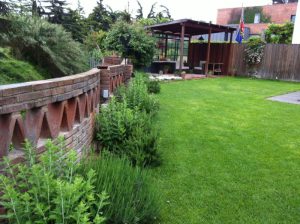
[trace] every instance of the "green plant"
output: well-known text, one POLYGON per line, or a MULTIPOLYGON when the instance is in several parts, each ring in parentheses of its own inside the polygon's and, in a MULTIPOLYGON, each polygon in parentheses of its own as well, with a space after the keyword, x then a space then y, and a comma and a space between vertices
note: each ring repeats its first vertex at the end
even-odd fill
POLYGON ((95 179, 96 192, 100 193, 104 191, 110 195, 110 204, 104 207, 104 212, 107 218, 107 222, 119 224, 126 223, 134 224, 135 223, 153 223, 154 220, 158 215, 157 193, 150 182, 147 172, 138 167, 132 167, 129 161, 124 157, 118 158, 107 153, 102 153, 104 156, 91 156, 88 160, 84 161, 81 171, 83 175, 89 172, 90 169, 95 170, 96 174, 95 179))
POLYGON ((157 80, 149 80, 147 83, 148 91, 149 93, 153 93, 156 94, 160 93, 161 88, 160 86, 160 82, 157 80))
POLYGON ((133 109, 129 108, 126 102, 118 102, 113 98, 106 108, 103 108, 101 113, 96 118, 96 140, 107 150, 119 156, 126 155, 131 161, 135 165, 143 166, 158 163, 159 156, 158 155, 156 142, 158 138, 151 122, 151 117, 145 112, 140 112, 137 108, 133 109))
POLYGON ((0 43, 10 46, 15 57, 26 60, 47 70, 53 77, 67 75, 81 72, 87 69, 87 53, 82 49, 82 45, 80 43, 73 40, 71 34, 65 31, 62 26, 56 24, 52 24, 43 19, 36 17, 19 16, 13 15, 5 19, 8 25, 5 29, 0 29, 0 43))
POLYGON ((138 68, 146 66, 150 64, 153 58, 155 52, 155 48, 156 42, 154 38, 147 34, 144 28, 138 24, 129 24, 122 21, 117 22, 107 34, 105 41, 107 50, 117 51, 124 58, 130 58, 135 68, 138 68))
POLYGON ((245 50, 245 59, 248 65, 251 66, 255 65, 260 64, 263 58, 265 46, 266 42, 262 41, 260 37, 250 37, 248 41, 245 50))
POLYGON ((273 24, 269 25, 267 29, 265 31, 265 38, 267 43, 282 44, 290 44, 292 43, 292 39, 294 28, 294 24, 290 22, 283 24, 273 24))
POLYGON ((87 173, 86 178, 76 173, 79 166, 76 153, 73 149, 65 155, 62 139, 59 144, 55 146, 50 140, 46 144, 46 151, 37 159, 36 151, 28 141, 25 142, 24 150, 26 159, 24 163, 13 166, 7 157, 3 163, 5 175, 0 175, 1 199, 1 204, 7 210, 7 214, 1 217, 6 219, 11 223, 16 223, 20 224, 27 223, 79 223, 103 223, 105 219, 103 217, 101 211, 107 202, 107 195, 103 192, 94 192, 95 171, 91 170, 87 173))
POLYGON ((147 79, 145 79, 145 76, 141 73, 136 73, 135 77, 130 81, 128 86, 123 97, 123 98, 126 102, 129 108, 133 109, 137 108, 138 110, 147 112, 149 114, 154 114, 158 111, 159 107, 159 104, 156 98, 152 95, 148 93, 147 79))

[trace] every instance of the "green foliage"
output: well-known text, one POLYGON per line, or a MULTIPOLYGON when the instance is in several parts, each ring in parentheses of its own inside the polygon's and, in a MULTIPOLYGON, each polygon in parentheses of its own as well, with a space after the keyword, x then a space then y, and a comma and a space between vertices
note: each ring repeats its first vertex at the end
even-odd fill
POLYGON ((1 204, 7 211, 8 214, 1 216, 9 220, 10 223, 17 223, 19 224, 28 223, 103 223, 105 219, 102 217, 101 210, 106 205, 107 197, 105 193, 101 192, 96 192, 94 188, 95 176, 95 171, 89 170, 85 178, 81 175, 75 174, 79 166, 77 159, 77 153, 73 150, 69 151, 67 155, 65 155, 62 139, 58 147, 49 140, 46 145, 46 152, 41 155, 39 161, 37 160, 36 149, 35 150, 27 140, 24 147, 26 162, 13 167, 8 159, 4 159, 5 172, 8 176, 0 175, 1 199, 1 204))
POLYGON ((14 59, 11 55, 10 53, 10 49, 6 48, 0 48, 0 85, 7 84, 22 82, 32 81, 37 80, 41 80, 49 77, 45 72, 40 69, 36 68, 32 65, 27 62, 14 59))
POLYGON ((52 77, 67 75, 81 72, 87 69, 87 57, 81 47, 80 43, 74 41, 69 33, 64 30, 63 27, 58 25, 49 23, 43 19, 37 18, 33 18, 22 16, 12 16, 7 19, 10 24, 9 29, 0 30, 0 40, 6 45, 10 46, 13 52, 16 57, 31 61, 33 63, 42 67, 50 73, 52 77))
POLYGON ((105 149, 117 155, 126 155, 134 165, 144 166, 158 163, 159 157, 157 151, 157 132, 152 125, 150 116, 144 112, 140 112, 137 108, 133 109, 129 108, 126 102, 118 102, 113 98, 106 108, 102 109, 100 114, 96 118, 96 140, 100 142, 105 149))
POLYGON ((149 65, 154 55, 156 42, 155 39, 147 34, 143 27, 137 24, 130 24, 120 21, 113 25, 111 30, 107 33, 106 44, 106 48, 109 50, 115 51, 121 54, 122 57, 131 59, 133 64, 136 68, 143 67, 149 65))
POLYGON ((248 65, 255 65, 260 64, 263 58, 265 46, 266 42, 262 41, 260 37, 252 37, 248 39, 247 45, 245 51, 245 59, 248 65))
POLYGON ((69 9, 68 12, 68 16, 66 16, 61 24, 66 30, 66 31, 71 33, 74 40, 79 42, 82 43, 83 43, 89 31, 89 27, 87 21, 82 14, 81 8, 75 10, 69 9))
POLYGON ((163 18, 156 17, 154 18, 142 18, 137 21, 139 23, 143 26, 149 26, 162 23, 170 22, 171 20, 172 19, 161 17, 163 18))
POLYGON ((149 93, 153 93, 156 94, 160 93, 161 88, 160 87, 160 82, 157 80, 149 80, 147 83, 148 91, 149 93))
POLYGON ((100 193, 104 191, 110 195, 109 201, 110 201, 109 205, 105 206, 104 213, 106 215, 108 223, 115 223, 117 224, 128 223, 132 224, 137 223, 153 223, 154 219, 158 215, 157 194, 152 185, 146 171, 142 170, 138 167, 132 167, 129 161, 125 157, 118 158, 108 154, 105 154, 101 157, 92 157, 83 163, 82 170, 81 172, 84 174, 88 173, 91 169, 96 171, 95 191, 100 193))
MULTIPOLYGON (((263 8, 260 6, 257 6, 253 7, 248 7, 244 8, 244 22, 247 23, 251 24, 254 23, 255 14, 259 13, 260 15, 260 23, 270 23, 271 21, 271 17, 264 14, 263 12, 263 8)), ((240 15, 239 15, 230 22, 232 24, 239 24, 240 22, 240 15)))
POLYGON ((106 37, 106 32, 101 30, 97 32, 90 32, 86 37, 84 43, 91 57, 100 60, 106 55, 111 53, 105 50, 104 41, 106 37))
POLYGON ((290 44, 292 43, 292 39, 294 28, 294 24, 290 22, 283 24, 271 24, 265 31, 265 38, 267 43, 284 44, 290 44))
POLYGON ((146 77, 141 73, 136 73, 136 74, 135 78, 131 79, 121 98, 126 102, 129 108, 133 109, 137 109, 140 111, 144 111, 149 114, 154 114, 158 111, 159 107, 159 104, 156 98, 152 95, 148 93, 149 89, 149 87, 147 84, 148 81, 146 77))
POLYGON ((114 16, 111 16, 109 12, 103 4, 103 0, 99 0, 98 2, 97 0, 97 5, 93 10, 93 11, 89 16, 89 23, 95 32, 96 31, 101 30, 108 31, 113 23, 114 22, 113 17, 114 16))

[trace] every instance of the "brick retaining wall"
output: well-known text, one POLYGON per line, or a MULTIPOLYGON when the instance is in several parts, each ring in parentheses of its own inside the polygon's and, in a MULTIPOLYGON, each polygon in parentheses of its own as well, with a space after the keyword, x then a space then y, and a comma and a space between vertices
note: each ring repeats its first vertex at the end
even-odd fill
POLYGON ((127 81, 131 76, 132 70, 132 66, 128 65, 117 65, 100 69, 93 69, 85 73, 54 79, 17 84, 0 86, 0 159, 6 155, 16 163, 23 159, 23 155, 22 146, 26 138, 37 146, 38 153, 43 152, 46 139, 55 139, 61 135, 65 137, 67 148, 74 148, 80 155, 84 148, 89 148, 92 143, 95 115, 98 111, 101 93, 100 89, 108 88, 110 92, 114 91, 116 87, 127 81), (15 150, 10 151, 11 145, 15 150))
MULTIPOLYGON (((132 65, 120 65, 108 66, 110 67, 103 65, 105 66, 100 66, 101 70, 101 91, 106 90, 110 91, 109 92, 109 93, 113 93, 117 87, 121 85, 123 83, 127 83, 131 76, 133 69, 132 65)), ((103 92, 101 92, 101 97, 103 94, 103 92)))

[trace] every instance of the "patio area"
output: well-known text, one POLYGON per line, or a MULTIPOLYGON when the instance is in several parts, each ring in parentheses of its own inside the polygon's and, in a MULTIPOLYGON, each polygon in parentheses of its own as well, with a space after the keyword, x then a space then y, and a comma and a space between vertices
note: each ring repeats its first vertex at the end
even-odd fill
POLYGON ((184 71, 202 75, 228 75, 228 70, 233 34, 236 28, 187 19, 183 19, 145 27, 157 38, 157 46, 159 54, 155 57, 149 70, 153 73, 158 73, 162 70, 164 74, 173 73, 178 70, 179 74, 184 71), (214 33, 227 33, 227 43, 225 47, 219 45, 211 44, 211 35, 214 33), (207 43, 203 41, 195 44, 195 40, 203 40, 202 35, 208 35, 207 43))
POLYGON ((203 79, 212 78, 220 78, 225 76, 215 75, 211 75, 193 74, 182 74, 181 76, 172 74, 165 74, 149 73, 150 78, 151 80, 166 81, 170 81, 187 80, 203 79))

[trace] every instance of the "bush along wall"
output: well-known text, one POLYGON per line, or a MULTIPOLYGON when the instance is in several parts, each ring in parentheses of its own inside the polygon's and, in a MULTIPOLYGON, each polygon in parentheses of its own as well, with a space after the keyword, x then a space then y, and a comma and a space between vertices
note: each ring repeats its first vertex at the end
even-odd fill
POLYGON ((133 165, 144 166, 159 164, 159 155, 157 151, 157 147, 158 133, 152 124, 152 120, 159 108, 158 102, 153 94, 149 94, 147 84, 150 82, 143 74, 139 73, 130 82, 127 88, 121 87, 116 93, 116 97, 112 99, 107 108, 102 109, 102 111, 96 119, 96 139, 102 146, 106 150, 118 155, 126 155, 133 165))
POLYGON ((127 87, 123 86, 119 87, 107 107, 101 109, 101 113, 96 117, 96 140, 103 148, 101 154, 101 158, 92 158, 83 168, 83 173, 87 173, 89 169, 95 170, 97 174, 97 186, 96 190, 99 192, 106 191, 110 197, 109 205, 105 207, 104 214, 106 215, 108 223, 154 223, 159 216, 158 193, 153 187, 147 173, 145 167, 158 165, 160 161, 159 154, 157 150, 158 132, 153 125, 153 119, 159 108, 158 102, 153 94, 148 92, 159 92, 160 88, 159 83, 152 84, 151 82, 144 74, 138 73, 129 83, 127 87))

